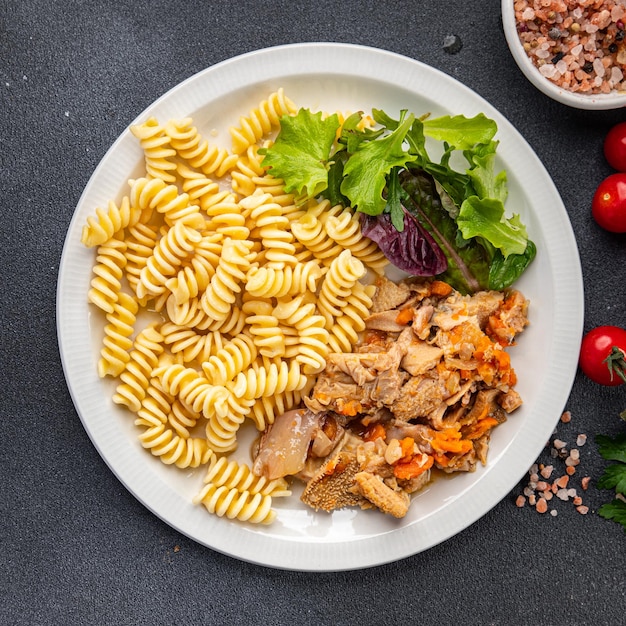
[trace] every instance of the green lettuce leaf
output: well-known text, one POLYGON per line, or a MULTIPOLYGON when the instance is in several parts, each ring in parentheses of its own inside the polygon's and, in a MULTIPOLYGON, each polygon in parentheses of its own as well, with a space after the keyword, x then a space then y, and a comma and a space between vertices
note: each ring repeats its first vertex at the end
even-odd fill
POLYGON ((470 149, 477 144, 487 144, 492 140, 497 131, 496 121, 486 117, 482 112, 472 118, 468 118, 462 115, 451 116, 447 115, 432 119, 423 120, 423 130, 424 134, 433 138, 447 143, 460 150, 470 149))
POLYGON ((307 109, 300 109, 295 116, 282 116, 280 132, 272 147, 258 151, 265 156, 262 164, 269 167, 269 171, 274 177, 283 179, 286 193, 295 192, 308 198, 314 198, 328 187, 328 163, 340 123, 336 113, 324 119, 321 112, 313 114, 307 109))
POLYGON ((457 220, 457 224, 464 238, 482 237, 502 252, 506 258, 511 254, 523 254, 526 249, 528 238, 526 230, 518 215, 514 215, 510 218, 504 218, 504 205, 501 200, 492 198, 480 198, 476 196, 471 196, 462 202, 457 220))
POLYGON ((405 137, 412 125, 414 117, 411 113, 392 133, 372 141, 362 142, 343 167, 344 179, 341 186, 341 193, 349 199, 353 207, 364 213, 371 215, 378 215, 385 209, 386 203, 383 193, 387 183, 387 174, 395 167, 403 167, 417 158, 403 149, 405 137))

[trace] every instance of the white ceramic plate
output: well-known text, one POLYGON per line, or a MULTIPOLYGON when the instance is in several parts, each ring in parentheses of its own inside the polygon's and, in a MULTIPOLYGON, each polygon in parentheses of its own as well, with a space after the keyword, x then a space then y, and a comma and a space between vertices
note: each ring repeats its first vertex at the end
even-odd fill
POLYGON ((191 502, 201 485, 205 470, 183 471, 166 466, 139 446, 132 415, 111 402, 114 383, 99 379, 96 371, 103 321, 86 303, 95 251, 84 248, 80 241, 82 226, 96 208, 121 197, 128 178, 141 172, 143 157, 135 139, 127 129, 106 154, 83 192, 69 227, 59 272, 57 312, 60 351, 70 392, 85 429, 110 468, 137 499, 168 524, 199 543, 242 560, 279 568, 325 571, 363 568, 389 562, 423 551, 463 530, 505 497, 533 463, 549 437, 567 401, 575 373, 583 321, 583 289, 578 252, 567 213, 551 179, 525 140, 498 111, 468 88, 435 69, 393 53, 360 46, 324 43, 281 46, 246 54, 204 70, 166 93, 138 117, 137 123, 152 115, 161 120, 191 116, 202 133, 221 129, 215 141, 229 137, 226 129, 280 86, 300 106, 327 111, 381 108, 393 115, 405 108, 417 113, 474 115, 482 111, 499 123, 499 166, 507 169, 510 189, 506 210, 520 214, 539 250, 536 260, 517 285, 531 301, 530 325, 511 354, 525 405, 494 432, 488 466, 472 473, 434 482, 415 497, 408 516, 399 521, 372 511, 342 510, 329 515, 308 510, 296 497, 276 499, 277 521, 269 526, 253 526, 213 516, 191 502))

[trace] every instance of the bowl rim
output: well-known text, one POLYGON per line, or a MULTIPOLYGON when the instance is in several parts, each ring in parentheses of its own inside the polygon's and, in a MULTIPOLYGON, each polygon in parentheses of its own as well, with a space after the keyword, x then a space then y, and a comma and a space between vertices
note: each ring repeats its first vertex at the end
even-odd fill
POLYGON ((529 81, 544 94, 557 101, 575 108, 590 110, 602 110, 615 109, 626 106, 626 92, 620 93, 616 92, 608 94, 578 94, 559 87, 543 76, 528 56, 522 45, 518 35, 514 7, 514 0, 501 0, 501 7, 502 21, 505 38, 512 55, 518 66, 529 81))

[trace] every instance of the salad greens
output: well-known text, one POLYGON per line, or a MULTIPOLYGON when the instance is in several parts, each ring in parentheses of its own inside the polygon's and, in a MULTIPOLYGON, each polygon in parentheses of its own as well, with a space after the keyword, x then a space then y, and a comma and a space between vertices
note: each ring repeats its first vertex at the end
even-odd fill
POLYGON ((418 117, 404 109, 397 120, 380 110, 372 110, 375 128, 368 127, 362 112, 352 114, 341 124, 337 115, 327 116, 301 108, 296 115, 281 117, 281 129, 273 145, 261 151, 270 173, 284 181, 286 191, 296 193, 304 201, 321 195, 335 204, 350 206, 360 211, 364 235, 376 241, 391 262, 412 275, 437 276, 465 294, 482 289, 505 289, 519 277, 535 257, 536 249, 518 215, 506 216, 507 172, 495 170, 497 124, 482 113, 470 118, 464 116, 418 117), (434 161, 427 148, 427 138, 438 146, 439 158, 434 161), (461 166, 453 167, 452 162, 460 162, 461 166))

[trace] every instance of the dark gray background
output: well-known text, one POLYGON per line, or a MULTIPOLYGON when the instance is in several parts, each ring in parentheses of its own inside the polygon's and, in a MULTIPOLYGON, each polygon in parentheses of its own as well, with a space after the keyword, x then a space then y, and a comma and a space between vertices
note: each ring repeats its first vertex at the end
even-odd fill
MULTIPOLYGON (((586 112, 569 109, 538 94, 516 68, 503 37, 499 2, 478 0, 355 2, 237 2, 113 0, 108 2, 4 0, 0 2, 0 146, 2 315, 0 321, 2 384, 0 407, 0 479, 2 520, 0 528, 0 624, 404 624, 625 624, 626 593, 626 536, 620 526, 600 518, 594 511, 611 496, 592 485, 584 497, 591 510, 587 517, 577 513, 569 502, 553 518, 513 504, 525 481, 484 517, 449 541, 400 562, 352 573, 288 573, 244 563, 199 546, 155 517, 126 491, 96 452, 75 413, 62 373, 55 330, 56 280, 65 232, 84 185, 112 142, 147 105, 185 78, 224 59, 259 48, 302 41, 336 41, 380 47, 426 62, 465 83, 494 105, 519 129, 540 157, 563 197, 579 244, 585 283, 586 329, 605 323, 626 326, 624 291, 625 238, 601 231, 590 218, 590 201, 596 185, 611 171, 602 157, 602 138, 612 124, 625 118, 624 112, 586 112), (443 50, 446 35, 459 35, 464 47, 453 56, 443 50)), ((591 439, 598 432, 613 434, 625 428, 616 415, 626 407, 625 389, 601 389, 578 374, 567 406, 574 420, 558 434, 571 441, 579 431, 590 435, 580 466, 596 480, 604 466, 591 439)))

